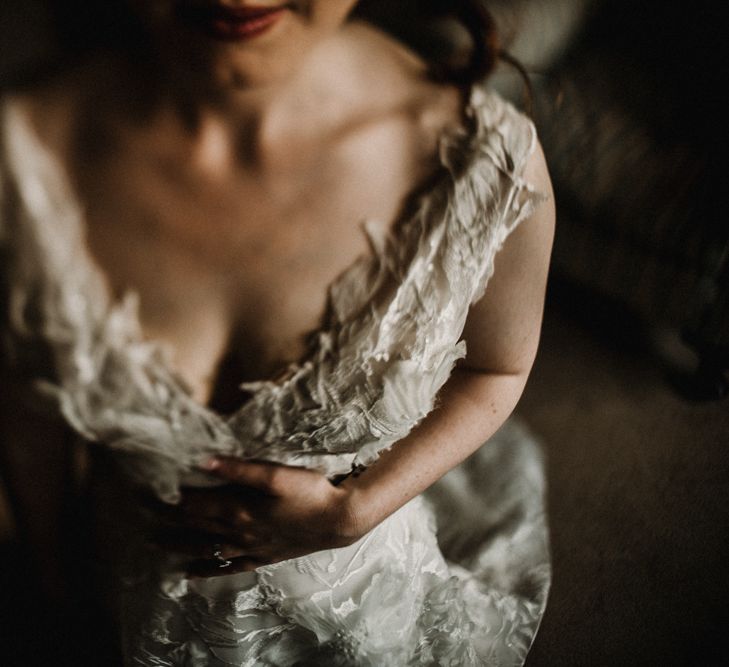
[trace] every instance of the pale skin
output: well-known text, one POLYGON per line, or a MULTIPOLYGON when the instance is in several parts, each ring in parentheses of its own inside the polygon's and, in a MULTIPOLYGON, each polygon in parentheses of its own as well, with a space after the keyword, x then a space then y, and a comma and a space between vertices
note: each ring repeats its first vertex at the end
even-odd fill
MULTIPOLYGON (((170 344, 176 367, 200 402, 227 405, 237 382, 271 376, 304 353, 303 334, 315 327, 323 312, 327 285, 368 248, 358 222, 370 217, 392 225, 409 193, 430 176, 437 164, 435 149, 439 132, 460 121, 461 99, 455 88, 430 82, 424 77, 424 65, 414 54, 371 26, 344 23, 354 1, 315 0, 301 3, 276 30, 257 41, 223 46, 183 40, 188 47, 182 54, 178 35, 167 30, 164 11, 159 14, 160 59, 167 83, 140 124, 119 102, 135 85, 121 75, 89 101, 87 83, 100 81, 93 67, 56 87, 30 94, 22 101, 35 128, 66 168, 87 212, 90 252, 115 294, 132 287, 140 294, 142 327, 147 336, 170 344), (105 136, 113 136, 114 157, 91 148, 105 136), (88 110, 107 103, 109 112, 84 125, 88 110)), ((217 458, 200 464, 228 485, 214 489, 185 489, 181 507, 159 512, 171 528, 161 546, 191 555, 191 573, 206 577, 223 573, 210 559, 216 543, 232 562, 224 573, 245 570, 324 549, 350 545, 472 453, 504 422, 519 400, 536 355, 554 227, 551 187, 542 151, 537 146, 523 176, 548 199, 510 235, 497 257, 494 275, 483 298, 471 308, 463 336, 469 351, 439 394, 436 409, 365 472, 336 486, 318 472, 266 463, 217 458)), ((23 456, 6 447, 10 466, 22 482, 23 456)), ((15 417, 4 419, 3 431, 22 431, 15 417)))

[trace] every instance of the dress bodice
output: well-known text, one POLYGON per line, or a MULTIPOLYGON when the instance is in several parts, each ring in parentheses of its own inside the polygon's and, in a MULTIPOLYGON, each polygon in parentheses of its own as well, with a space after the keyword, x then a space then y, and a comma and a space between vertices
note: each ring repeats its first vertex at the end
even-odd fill
POLYGON ((372 247, 329 286, 328 315, 305 358, 290 367, 285 377, 242 385, 253 396, 234 413, 225 417, 196 402, 173 368, 163 346, 142 337, 133 293, 116 302, 111 298, 102 274, 85 248, 84 214, 60 164, 41 143, 18 108, 7 102, 3 108, 1 162, 5 192, 0 232, 6 252, 11 338, 19 346, 25 338, 49 346, 56 373, 38 384, 56 399, 65 418, 81 435, 130 455, 124 458, 131 474, 167 500, 175 500, 180 482, 195 483, 194 465, 208 454, 223 453, 315 468, 333 476, 373 462, 381 452, 403 437, 431 410, 436 394, 466 349, 460 340, 469 306, 481 295, 492 272, 495 255, 512 229, 529 214, 539 197, 521 175, 535 142, 534 125, 501 98, 478 85, 472 88, 463 127, 446 131, 439 140, 441 171, 433 187, 418 199, 415 207, 386 234, 366 222, 361 226, 372 247))

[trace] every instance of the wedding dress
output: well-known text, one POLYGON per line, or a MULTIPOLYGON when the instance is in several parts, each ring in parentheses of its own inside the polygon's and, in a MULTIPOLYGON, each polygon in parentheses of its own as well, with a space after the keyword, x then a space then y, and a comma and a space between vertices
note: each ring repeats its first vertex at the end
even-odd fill
MULTIPOLYGON (((434 408, 435 396, 466 349, 461 335, 469 306, 481 296, 493 271, 494 256, 510 232, 533 211, 542 198, 521 176, 536 141, 532 123, 481 83, 472 87, 464 126, 444 133, 440 141, 441 175, 410 213, 385 236, 375 224, 363 224, 372 251, 356 261, 329 288, 329 315, 308 355, 279 380, 243 384, 253 397, 228 418, 197 403, 175 373, 162 345, 142 338, 133 294, 115 303, 85 246, 83 214, 63 171, 14 103, 5 102, 2 112, 0 247, 8 309, 3 335, 7 359, 28 376, 77 433, 109 450, 120 473, 174 503, 182 486, 211 483, 194 465, 215 452, 314 468, 333 477, 371 463, 434 408), (46 354, 53 360, 42 371, 36 360, 46 354)), ((119 614, 126 662, 130 665, 369 665, 377 667, 415 665, 516 665, 523 664, 544 610, 550 578, 540 447, 524 426, 511 418, 476 454, 349 547, 323 551, 243 573, 204 579, 187 579, 173 556, 162 558, 128 535, 117 553, 120 594, 119 614)))

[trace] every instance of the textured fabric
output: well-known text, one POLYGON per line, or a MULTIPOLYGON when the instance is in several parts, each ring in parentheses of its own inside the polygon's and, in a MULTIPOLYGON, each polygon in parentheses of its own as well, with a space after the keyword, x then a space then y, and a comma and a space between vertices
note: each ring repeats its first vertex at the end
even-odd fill
MULTIPOLYGON (((520 175, 536 141, 532 124, 497 96, 475 85, 468 104, 465 126, 441 136, 441 174, 413 211, 384 236, 373 223, 362 225, 372 247, 329 287, 329 315, 307 357, 279 380, 243 384, 253 397, 228 418, 197 403, 175 373, 161 346, 141 336, 134 294, 114 303, 85 245, 83 213, 61 167, 37 139, 18 108, 7 102, 3 110, 3 193, 0 235, 5 263, 8 321, 3 334, 9 358, 28 374, 80 435, 110 450, 120 473, 171 503, 178 499, 180 484, 211 484, 194 465, 214 452, 311 467, 333 476, 371 463, 431 411, 437 393, 466 349, 461 337, 468 309, 482 294, 493 271, 494 256, 510 232, 531 213, 541 197, 520 175), (40 378, 32 361, 46 354, 52 358, 53 374, 40 378)), ((121 613, 127 662, 136 665, 521 665, 543 612, 550 577, 543 506, 543 474, 538 447, 524 427, 509 421, 474 456, 350 547, 320 552, 246 573, 188 581, 172 559, 152 554, 130 537, 117 555, 121 581, 121 613)))

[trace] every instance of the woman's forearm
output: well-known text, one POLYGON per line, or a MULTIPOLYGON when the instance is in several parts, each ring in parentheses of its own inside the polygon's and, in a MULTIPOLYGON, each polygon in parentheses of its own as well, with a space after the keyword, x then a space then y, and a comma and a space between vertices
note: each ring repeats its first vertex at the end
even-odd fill
MULTIPOLYGON (((514 408, 523 390, 528 373, 488 373, 482 370, 457 368, 439 394, 437 407, 406 437, 399 441, 358 477, 351 476, 338 485, 333 485, 324 474, 309 469, 227 457, 215 457, 204 463, 202 468, 220 479, 259 493, 222 493, 220 489, 186 490, 178 522, 197 531, 208 531, 213 518, 221 536, 218 541, 226 546, 220 553, 235 563, 231 570, 237 572, 323 550, 351 545, 472 453, 498 429, 514 408)), ((215 576, 215 566, 199 576, 215 576)), ((190 544, 187 553, 195 554, 195 545, 190 544)), ((200 558, 210 558, 209 550, 200 558)))
POLYGON ((523 391, 529 373, 509 374, 490 373, 457 367, 439 394, 437 407, 406 437, 398 442, 358 477, 347 478, 341 485, 348 493, 349 510, 358 532, 363 534, 427 488, 471 454, 499 428, 514 409, 523 391))

